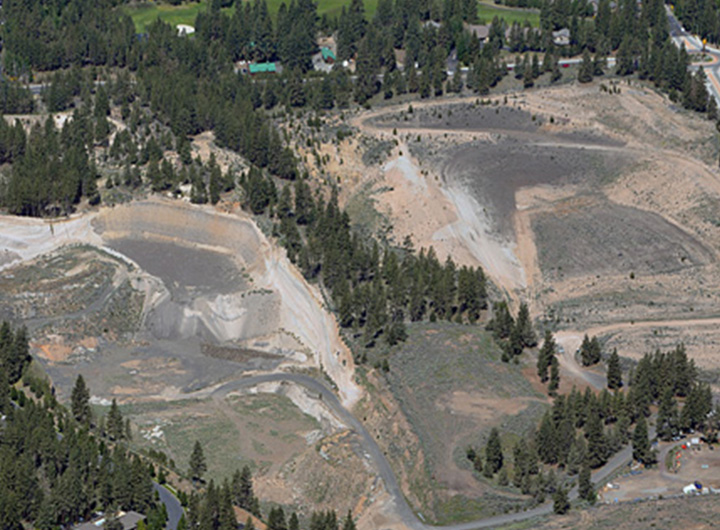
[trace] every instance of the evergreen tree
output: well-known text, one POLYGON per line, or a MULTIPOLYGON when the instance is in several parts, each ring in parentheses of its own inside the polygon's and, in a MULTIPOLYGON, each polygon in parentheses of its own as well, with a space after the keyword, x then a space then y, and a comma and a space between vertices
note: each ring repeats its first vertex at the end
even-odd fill
POLYGON ((570 476, 577 474, 581 469, 584 464, 588 461, 587 456, 587 449, 584 436, 580 435, 573 441, 569 451, 566 464, 566 471, 570 476))
POLYGON ((92 413, 89 402, 90 396, 89 391, 82 375, 78 375, 73 389, 71 395, 71 410, 74 418, 80 423, 89 427, 92 420, 92 413))
POLYGON ((583 51, 582 60, 578 74, 578 81, 581 83, 588 83, 592 81, 593 77, 594 68, 590 54, 590 52, 587 48, 583 51))
POLYGON ((116 440, 121 440, 125 435, 123 418, 117 404, 116 399, 113 399, 110 410, 107 417, 107 432, 111 439, 116 440))
POLYGON ((485 454, 486 452, 486 457, 485 468, 491 476, 498 472, 503 466, 503 455, 499 432, 497 428, 493 428, 490 433, 486 447, 485 454))
POLYGON ((554 355, 551 360, 550 369, 550 378, 548 388, 549 394, 552 396, 556 395, 557 391, 559 387, 560 380, 559 371, 559 364, 556 357, 554 355))
POLYGON ((607 372, 607 385, 610 390, 617 390, 623 386, 622 375, 620 364, 620 359, 615 348, 608 359, 607 372))
POLYGON ((557 488, 557 489, 553 496, 553 512, 556 514, 562 515, 568 512, 570 508, 570 503, 568 497, 567 490, 561 486, 557 488))
POLYGON ((349 509, 348 512, 344 520, 343 521, 342 530, 356 530, 356 526, 352 517, 352 513, 349 509))
POLYGON ((677 404, 674 398, 672 387, 667 387, 663 393, 660 401, 657 419, 657 434, 660 439, 664 441, 671 441, 679 432, 678 426, 679 422, 677 404))
POLYGON ((591 471, 589 463, 586 461, 583 465, 580 472, 578 486, 578 494, 580 498, 594 504, 596 500, 596 493, 593 486, 591 478, 591 471))
POLYGON ((593 406, 588 415, 588 419, 585 426, 585 430, 587 441, 587 461, 591 468, 597 468, 603 465, 607 459, 607 442, 603 431, 602 422, 597 408, 593 406))
POLYGON ((644 416, 640 415, 637 420, 634 432, 632 437, 633 459, 646 465, 651 465, 655 463, 656 459, 654 452, 651 448, 648 436, 647 424, 644 416))
POLYGON ((280 507, 276 507, 271 509, 268 516, 267 522, 267 526, 268 530, 288 530, 284 510, 280 507))
POLYGON ((590 366, 600 361, 601 357, 601 348, 597 336, 590 339, 585 334, 580 349, 581 363, 582 361, 583 366, 590 366))
POLYGON ((486 326, 487 331, 492 331, 497 340, 508 338, 515 324, 506 301, 499 301, 493 305, 493 316, 486 326))
POLYGON ((537 346, 537 338, 532 326, 532 325, 527 304, 523 302, 520 306, 515 324, 515 326, 521 338, 523 346, 530 348, 537 346))
POLYGON ((202 482, 203 476, 207 470, 207 466, 203 450, 200 442, 196 440, 189 461, 189 473, 192 480, 198 482, 202 482))
POLYGON ((554 339, 550 330, 546 330, 543 344, 538 356, 537 367, 537 372, 542 382, 546 382, 548 379, 548 369, 552 363, 555 353, 556 346, 554 339))

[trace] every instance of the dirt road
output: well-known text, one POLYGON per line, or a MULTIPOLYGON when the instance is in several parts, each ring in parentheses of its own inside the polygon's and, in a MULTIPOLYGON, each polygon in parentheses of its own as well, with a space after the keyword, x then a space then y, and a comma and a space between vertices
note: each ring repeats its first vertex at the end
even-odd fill
MULTIPOLYGON (((235 391, 254 387, 265 383, 284 382, 300 385, 317 395, 342 423, 346 425, 359 436, 367 456, 372 462, 393 502, 394 513, 398 516, 403 527, 414 530, 471 530, 479 528, 491 528, 552 513, 552 501, 527 511, 501 515, 470 522, 443 526, 433 526, 422 523, 408 504, 389 463, 376 441, 361 422, 341 404, 334 392, 322 382, 306 375, 287 373, 274 373, 250 376, 196 392, 180 395, 177 399, 208 398, 222 398, 235 391)), ((612 474, 631 460, 632 448, 628 445, 610 459, 607 464, 593 473, 593 482, 600 485, 612 474)), ((573 488, 569 495, 571 500, 577 498, 577 488, 573 488)), ((654 436, 654 428, 651 428, 650 437, 654 436)))

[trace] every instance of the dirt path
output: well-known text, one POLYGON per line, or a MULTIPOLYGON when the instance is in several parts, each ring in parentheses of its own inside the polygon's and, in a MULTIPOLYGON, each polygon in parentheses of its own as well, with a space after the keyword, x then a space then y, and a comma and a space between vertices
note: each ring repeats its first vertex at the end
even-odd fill
POLYGON ((596 389, 601 391, 606 385, 606 378, 600 374, 594 373, 583 369, 578 363, 575 357, 575 353, 582 342, 583 336, 575 332, 557 332, 554 337, 557 344, 563 348, 562 352, 557 356, 561 367, 573 375, 576 379, 584 381, 596 389))
MULTIPOLYGON (((659 320, 655 320, 639 321, 609 324, 586 329, 583 333, 589 336, 596 336, 619 333, 625 330, 630 330, 651 328, 674 327, 681 327, 685 328, 692 327, 717 326, 720 325, 720 317, 710 317, 710 318, 659 320)), ((581 332, 573 331, 558 332, 557 336, 571 336, 574 338, 580 337, 578 344, 582 341, 581 332)))
POLYGON ((556 332, 554 336, 557 344, 563 347, 563 352, 558 357, 561 366, 574 376, 586 382, 599 390, 605 388, 606 380, 603 375, 585 370, 579 365, 575 357, 575 353, 581 345, 584 335, 593 336, 614 335, 629 330, 653 328, 670 328, 679 327, 684 328, 716 326, 720 325, 720 317, 682 320, 652 320, 628 323, 619 323, 593 327, 582 331, 565 330, 556 332))

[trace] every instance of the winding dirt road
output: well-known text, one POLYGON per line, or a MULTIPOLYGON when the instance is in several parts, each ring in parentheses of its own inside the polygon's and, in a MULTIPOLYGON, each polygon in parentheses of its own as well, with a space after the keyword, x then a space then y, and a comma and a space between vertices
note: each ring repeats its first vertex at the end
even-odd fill
MULTIPOLYGON (((398 483, 390 464, 374 438, 357 418, 341 404, 334 392, 322 382, 306 375, 287 373, 271 373, 251 376, 221 384, 217 386, 178 396, 178 399, 201 398, 223 398, 232 392, 257 386, 266 383, 276 382, 300 385, 313 393, 349 428, 359 436, 366 453, 385 485, 386 490, 392 499, 395 513, 406 528, 414 530, 469 530, 496 527, 552 513, 552 502, 547 502, 528 511, 501 515, 464 523, 442 526, 433 526, 421 522, 408 503, 398 483)), ((607 464, 593 473, 593 482, 600 485, 612 474, 631 460, 632 450, 630 446, 626 446, 609 460, 607 464)), ((577 488, 573 488, 569 495, 571 500, 577 498, 577 488)))

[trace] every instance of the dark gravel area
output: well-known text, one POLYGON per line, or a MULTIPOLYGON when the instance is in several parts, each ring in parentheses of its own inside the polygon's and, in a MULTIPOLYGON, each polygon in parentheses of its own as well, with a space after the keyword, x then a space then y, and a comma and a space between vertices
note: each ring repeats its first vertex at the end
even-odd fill
POLYGON ((241 271, 230 257, 219 253, 203 249, 197 249, 166 242, 132 238, 114 240, 109 243, 110 247, 130 258, 151 275, 161 278, 174 297, 180 298, 187 294, 210 293, 216 292, 223 294, 243 290, 246 286, 241 271))
POLYGON ((658 214, 615 204, 603 199, 590 202, 583 201, 557 212, 542 213, 534 217, 533 224, 541 269, 546 277, 555 277, 607 273, 647 273, 651 274, 668 273, 708 263, 713 259, 712 252, 693 236, 667 221, 658 214))

